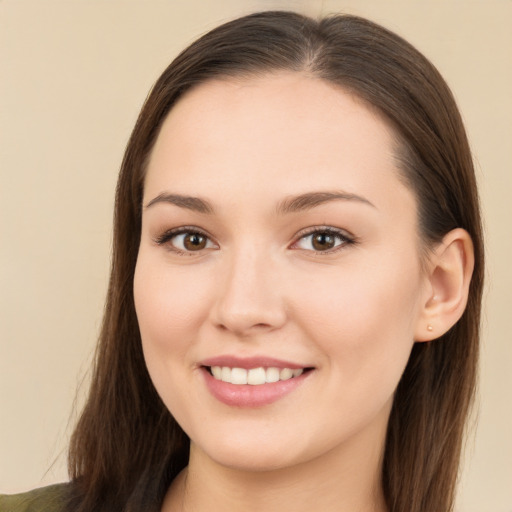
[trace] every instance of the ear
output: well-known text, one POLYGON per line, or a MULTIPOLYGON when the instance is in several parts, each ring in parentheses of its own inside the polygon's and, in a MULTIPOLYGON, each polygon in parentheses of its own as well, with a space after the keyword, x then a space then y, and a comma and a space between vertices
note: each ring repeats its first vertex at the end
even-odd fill
POLYGON ((468 299, 469 287, 474 266, 474 254, 472 241, 470 236, 464 229, 458 228, 447 233, 441 243, 434 249, 429 258, 428 270, 425 277, 426 281, 425 294, 415 334, 415 340, 421 342, 430 341, 443 335, 459 320, 465 309, 468 299))

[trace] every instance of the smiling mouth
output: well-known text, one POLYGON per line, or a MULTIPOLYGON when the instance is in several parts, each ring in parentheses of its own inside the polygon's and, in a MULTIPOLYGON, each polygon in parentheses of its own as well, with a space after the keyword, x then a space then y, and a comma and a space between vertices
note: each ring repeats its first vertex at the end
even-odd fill
POLYGON ((248 369, 236 367, 218 366, 208 366, 205 367, 216 380, 236 385, 251 385, 255 386, 289 380, 298 377, 312 368, 303 368, 297 369, 270 367, 266 368, 262 367, 248 369))

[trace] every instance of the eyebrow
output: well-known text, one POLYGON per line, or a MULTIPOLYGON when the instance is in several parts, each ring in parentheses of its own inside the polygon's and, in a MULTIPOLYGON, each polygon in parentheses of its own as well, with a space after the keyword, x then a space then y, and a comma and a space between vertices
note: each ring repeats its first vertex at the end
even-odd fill
MULTIPOLYGON (((276 212, 281 215, 308 210, 328 202, 336 200, 353 201, 368 205, 374 208, 377 207, 367 199, 361 196, 352 193, 337 191, 331 192, 323 191, 321 192, 312 192, 303 194, 285 199, 277 205, 276 212)), ((214 214, 214 207, 206 200, 198 197, 167 193, 161 193, 146 204, 145 208, 149 208, 155 204, 162 203, 168 203, 203 214, 214 214)))
POLYGON ((166 193, 162 193, 147 203, 145 207, 146 209, 158 203, 169 203, 179 207, 191 210, 199 213, 210 214, 214 213, 214 210, 211 204, 206 200, 196 197, 177 194, 166 193))
POLYGON ((374 208, 376 208, 374 204, 364 197, 351 193, 340 191, 326 191, 322 192, 311 192, 288 198, 281 202, 277 207, 277 214, 284 214, 303 211, 311 209, 322 204, 336 200, 353 201, 368 205, 374 208))

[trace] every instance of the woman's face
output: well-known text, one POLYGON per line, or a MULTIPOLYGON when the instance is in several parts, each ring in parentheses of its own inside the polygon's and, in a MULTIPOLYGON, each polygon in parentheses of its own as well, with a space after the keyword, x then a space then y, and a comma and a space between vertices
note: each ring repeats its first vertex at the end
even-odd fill
POLYGON ((420 267, 415 195, 400 180, 394 157, 392 129, 374 112, 345 91, 322 81, 296 73, 282 73, 244 80, 211 81, 192 90, 173 108, 163 125, 150 158, 144 190, 142 233, 134 284, 135 302, 147 367, 158 393, 191 440, 193 449, 217 463, 246 470, 284 467, 338 453, 380 454, 394 392, 409 356, 429 289, 420 267))

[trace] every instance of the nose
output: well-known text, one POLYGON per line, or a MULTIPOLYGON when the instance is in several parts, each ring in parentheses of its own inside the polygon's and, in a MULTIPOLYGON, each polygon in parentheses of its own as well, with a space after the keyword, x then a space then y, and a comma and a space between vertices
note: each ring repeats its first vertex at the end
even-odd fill
POLYGON ((219 274, 219 287, 215 303, 211 311, 211 319, 217 328, 231 332, 240 337, 245 337, 259 333, 272 331, 283 326, 286 321, 286 310, 283 297, 281 283, 276 263, 265 253, 257 253, 254 248, 241 252, 225 262, 225 270, 219 274))

